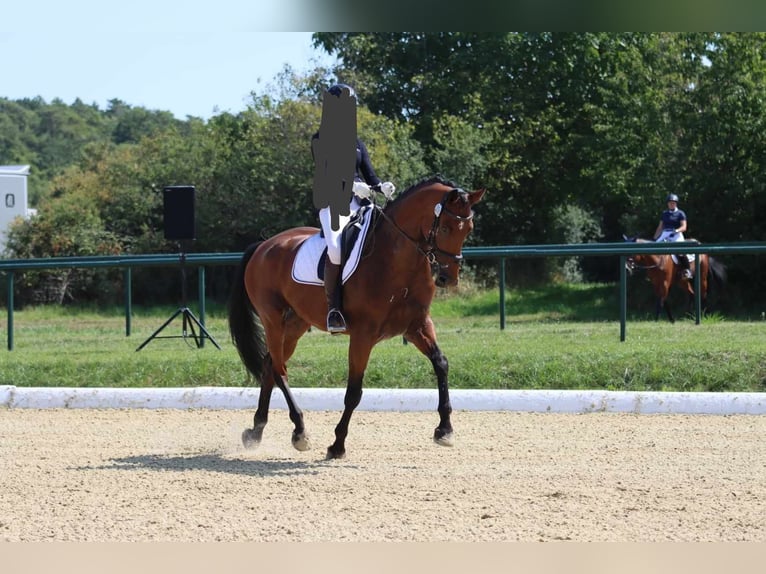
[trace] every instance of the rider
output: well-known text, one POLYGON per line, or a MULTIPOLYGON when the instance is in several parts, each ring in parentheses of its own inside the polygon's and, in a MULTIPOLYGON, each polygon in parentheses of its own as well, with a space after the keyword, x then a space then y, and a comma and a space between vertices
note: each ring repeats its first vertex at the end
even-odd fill
POLYGON ((319 211, 319 219, 327 246, 324 279, 325 291, 328 304, 327 329, 330 333, 346 332, 346 323, 342 313, 342 281, 341 232, 350 219, 362 206, 370 204, 371 189, 381 193, 389 200, 393 195, 396 187, 390 182, 382 182, 373 169, 366 146, 356 135, 356 99, 354 89, 344 84, 335 84, 324 93, 320 130, 313 135, 311 143, 313 159, 315 163, 314 184, 314 205, 319 211), (320 139, 321 132, 325 139, 320 139))
MULTIPOLYGON (((684 233, 687 229, 687 218, 685 212, 677 207, 679 199, 677 195, 671 193, 667 197, 667 203, 668 209, 663 212, 658 226, 653 237, 657 242, 668 241, 672 242, 684 240, 684 233)), ((687 279, 692 279, 692 273, 690 267, 690 258, 686 255, 678 254, 677 258, 680 266, 683 270, 683 277, 687 279)))

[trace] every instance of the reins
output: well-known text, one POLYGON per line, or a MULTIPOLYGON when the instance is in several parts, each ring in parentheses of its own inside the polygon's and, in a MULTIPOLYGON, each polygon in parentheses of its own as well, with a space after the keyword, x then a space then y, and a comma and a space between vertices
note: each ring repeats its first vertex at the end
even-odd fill
POLYGON ((635 269, 643 270, 647 270, 656 268, 660 268, 660 265, 658 264, 651 265, 647 266, 639 265, 632 261, 633 267, 635 269))
POLYGON ((455 254, 442 250, 436 243, 439 223, 442 215, 447 215, 459 221, 471 221, 474 215, 473 212, 468 216, 461 216, 453 213, 444 207, 446 203, 447 197, 450 192, 446 192, 441 200, 434 208, 434 220, 428 235, 425 239, 428 249, 424 250, 421 246, 421 241, 411 237, 403 230, 398 225, 383 209, 378 208, 383 217, 387 221, 401 234, 414 245, 418 252, 428 260, 429 264, 433 265, 437 263, 437 253, 450 258, 459 265, 462 265, 463 258, 462 253, 455 254))
POLYGON ((660 255, 659 262, 652 265, 638 265, 632 257, 630 260, 633 268, 641 270, 648 270, 657 268, 662 270, 665 267, 661 263, 666 255, 660 255))

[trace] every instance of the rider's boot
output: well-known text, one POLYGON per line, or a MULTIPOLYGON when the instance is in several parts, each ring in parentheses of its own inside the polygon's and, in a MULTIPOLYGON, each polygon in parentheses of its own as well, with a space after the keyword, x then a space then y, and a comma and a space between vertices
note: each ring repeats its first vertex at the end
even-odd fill
POLYGON ((341 333, 346 331, 346 322, 341 311, 342 301, 341 266, 333 263, 327 258, 325 264, 324 283, 328 306, 327 325, 327 331, 330 333, 341 333))
POLYGON ((679 254, 678 257, 679 264, 682 270, 682 277, 686 279, 691 280, 693 276, 690 266, 690 262, 686 254, 679 254))

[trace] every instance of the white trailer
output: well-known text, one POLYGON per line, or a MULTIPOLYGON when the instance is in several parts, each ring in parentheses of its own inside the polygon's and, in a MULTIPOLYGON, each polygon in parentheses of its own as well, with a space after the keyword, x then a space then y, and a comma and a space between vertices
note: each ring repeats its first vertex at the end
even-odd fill
POLYGON ((27 180, 30 169, 30 165, 0 165, 0 256, 6 249, 6 238, 9 225, 17 217, 28 218, 36 212, 28 208, 27 180))

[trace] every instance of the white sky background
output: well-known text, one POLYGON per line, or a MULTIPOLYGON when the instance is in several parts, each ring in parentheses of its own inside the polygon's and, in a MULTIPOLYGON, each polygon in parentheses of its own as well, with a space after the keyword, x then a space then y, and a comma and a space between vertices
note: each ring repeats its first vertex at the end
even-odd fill
POLYGON ((180 120, 189 115, 207 119, 223 111, 235 113, 244 110, 253 91, 259 92, 288 64, 299 73, 334 62, 327 54, 311 47, 311 32, 274 31, 296 29, 307 21, 305 11, 301 22, 290 22, 289 2, 265 2, 261 0, 139 0, 121 4, 92 0, 30 0, 4 2, 0 12, 0 96, 14 100, 39 96, 49 103, 56 97, 70 105, 76 98, 105 110, 110 99, 118 99, 132 106, 172 112, 180 120))

